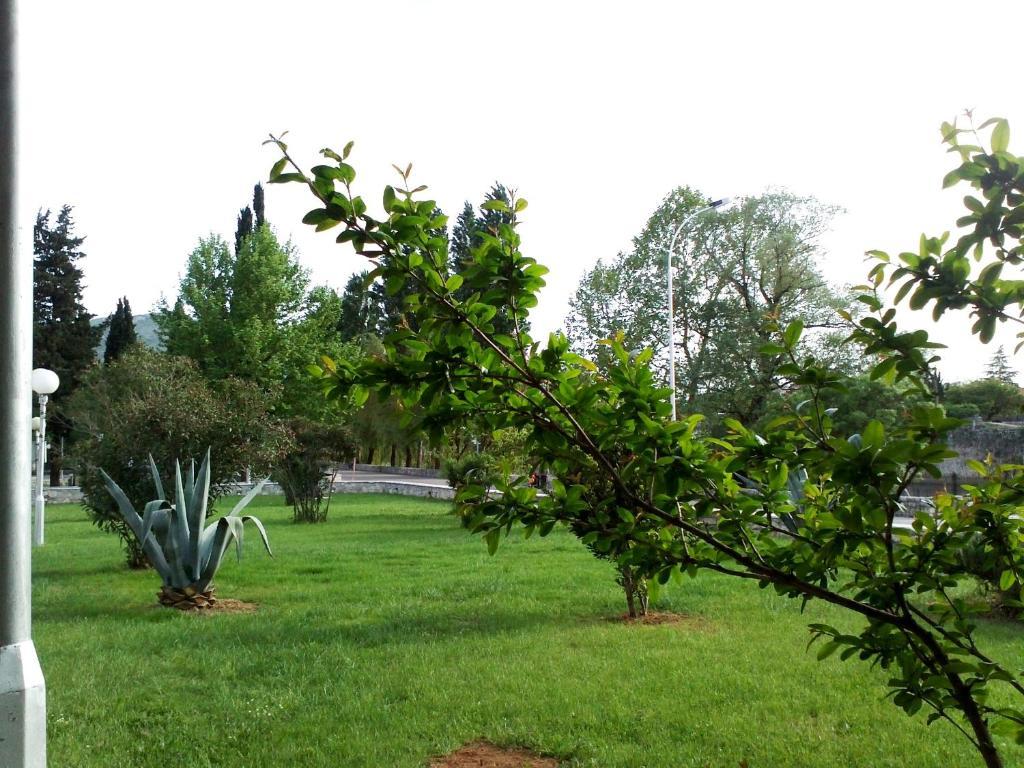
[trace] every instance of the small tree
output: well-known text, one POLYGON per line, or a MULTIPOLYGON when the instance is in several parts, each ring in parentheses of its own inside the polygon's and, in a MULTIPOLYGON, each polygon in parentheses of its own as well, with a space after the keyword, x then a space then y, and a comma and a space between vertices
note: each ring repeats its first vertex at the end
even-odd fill
MULTIPOLYGON (((319 202, 304 220, 322 229, 342 225, 339 239, 375 261, 380 278, 399 289, 414 286, 417 329, 388 339, 385 358, 357 366, 336 364, 321 371, 329 391, 365 396, 366 389, 401 393, 406 402, 421 407, 432 434, 473 414, 497 427, 530 428, 530 448, 560 479, 546 496, 520 482, 500 483, 500 496, 469 484, 457 499, 493 552, 514 525, 545 534, 558 524, 588 524, 583 541, 666 582, 675 573, 713 572, 749 580, 801 601, 820 599, 861 618, 856 629, 811 624, 812 639, 821 641, 818 656, 858 657, 886 668, 894 702, 911 715, 927 708, 930 722, 945 719, 966 734, 988 768, 1003 766, 992 728, 1024 742, 1024 681, 979 647, 966 603, 953 589, 965 574, 959 552, 977 538, 1007 566, 1001 579, 1019 593, 1024 564, 1024 522, 1018 513, 1024 498, 1024 471, 1008 466, 965 498, 939 497, 937 514, 919 512, 908 535, 895 524, 903 492, 919 473, 938 474, 938 462, 953 455, 943 440, 958 423, 939 406, 924 403, 890 431, 874 419, 848 440, 834 434, 828 404, 845 377, 797 352, 803 328, 796 319, 759 353, 782 362, 777 371, 809 394, 792 412, 765 425, 761 433, 730 419, 721 439, 698 434, 699 415, 671 422, 667 390, 657 384, 649 366, 650 350, 634 355, 617 340, 608 341, 614 361, 602 375, 557 333, 543 347, 524 333, 511 336, 494 332, 499 299, 514 323, 536 304, 545 269, 520 252, 515 217, 527 204, 513 199, 506 208, 512 219, 484 237, 469 269, 447 275, 447 240, 432 235, 434 202, 417 199, 405 170, 401 187, 384 189, 384 216, 376 219, 350 187, 356 173, 343 154, 323 150, 331 164, 315 166, 308 177, 291 159, 283 142, 270 138, 283 155, 271 171, 271 182, 303 182, 319 202), (609 483, 614 492, 594 500, 599 481, 609 483), (570 475, 590 463, 594 472, 570 475), (469 299, 455 296, 466 285, 469 299)), ((965 180, 982 190, 987 203, 968 198, 967 234, 944 254, 944 238, 922 238, 919 254, 904 254, 890 278, 917 309, 934 301, 936 313, 971 305, 980 339, 989 341, 999 318, 1012 319, 1024 303, 1024 282, 998 278, 1001 265, 1024 259, 1024 159, 1008 154, 1009 127, 996 121, 990 151, 958 144, 954 126, 945 135, 965 161, 947 180, 965 180), (969 254, 988 240, 996 249, 995 260, 971 281, 969 254)), ((935 346, 924 331, 899 332, 894 311, 870 291, 861 297, 872 314, 859 320, 851 338, 877 360, 871 375, 924 386, 935 346)), ((870 274, 875 288, 884 283, 893 259, 875 251, 881 262, 870 274)))
POLYGON ((274 476, 285 491, 293 510, 293 518, 295 522, 317 523, 326 520, 329 509, 329 501, 324 505, 324 497, 330 494, 334 476, 330 469, 336 464, 350 458, 355 450, 348 427, 340 425, 331 425, 303 419, 293 419, 288 422, 293 446, 278 464, 274 476))
MULTIPOLYGON (((151 454, 162 472, 172 472, 175 460, 201 457, 209 448, 217 458, 211 477, 211 497, 215 499, 248 468, 258 474, 267 474, 289 446, 287 432, 269 415, 270 398, 253 385, 230 378, 215 387, 207 383, 191 361, 137 347, 110 364, 92 369, 68 406, 78 426, 87 433, 74 452, 81 462, 80 481, 87 510, 97 527, 117 534, 125 545, 128 564, 136 569, 147 564, 141 544, 132 534, 108 492, 99 471, 104 469, 136 504, 150 500, 153 489, 148 458, 151 454)), ((173 475, 162 475, 164 487, 174 488, 173 475)))
POLYGON ((993 354, 986 368, 986 377, 1000 381, 1015 386, 1016 371, 1011 366, 1002 345, 1001 344, 993 354))

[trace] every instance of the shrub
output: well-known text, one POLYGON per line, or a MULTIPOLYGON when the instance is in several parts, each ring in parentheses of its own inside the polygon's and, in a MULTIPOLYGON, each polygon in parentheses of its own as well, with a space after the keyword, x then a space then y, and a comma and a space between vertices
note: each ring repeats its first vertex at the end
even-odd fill
POLYGON ((295 522, 320 522, 325 521, 329 510, 329 494, 334 476, 325 471, 328 465, 350 458, 356 449, 348 428, 344 426, 323 424, 303 419, 295 419, 288 422, 293 446, 277 465, 274 475, 285 492, 288 504, 293 506, 293 518, 295 522), (324 496, 328 495, 327 505, 323 506, 324 496))
MULTIPOLYGON (((118 534, 124 545, 129 566, 145 568, 148 559, 108 493, 99 470, 103 468, 131 499, 150 498, 152 478, 147 457, 152 455, 158 466, 169 467, 179 457, 194 457, 211 448, 218 457, 218 467, 210 473, 210 498, 215 499, 247 470, 264 475, 289 445, 287 432, 269 413, 269 396, 254 385, 231 378, 214 386, 205 381, 192 361, 142 348, 130 351, 110 365, 93 368, 69 403, 77 425, 88 434, 76 447, 75 454, 80 464, 80 481, 87 510, 94 523, 103 530, 118 534)), ((172 487, 173 475, 163 475, 164 487, 172 487)))

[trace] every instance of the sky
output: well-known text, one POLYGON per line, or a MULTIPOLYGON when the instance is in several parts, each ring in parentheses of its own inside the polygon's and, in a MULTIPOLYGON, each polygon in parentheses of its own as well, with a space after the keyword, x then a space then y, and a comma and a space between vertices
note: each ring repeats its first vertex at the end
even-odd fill
MULTIPOLYGON (((675 186, 690 185, 713 197, 753 195, 776 186, 844 208, 823 244, 822 271, 836 283, 860 283, 866 273, 865 250, 913 250, 922 231, 934 236, 954 227, 966 189, 942 191, 941 178, 955 164, 939 141, 939 124, 971 107, 979 118, 1005 116, 1016 131, 1010 150, 1024 148, 1024 98, 1000 58, 995 30, 1021 29, 1024 13, 1020 0, 831 3, 797 2, 451 2, 395 0, 388 2, 152 2, 22 0, 20 10, 20 247, 29 248, 36 211, 72 204, 78 233, 85 236, 85 306, 105 317, 125 295, 136 313, 148 311, 163 294, 173 301, 186 259, 200 236, 215 232, 232 239, 237 215, 277 156, 260 142, 286 129, 291 152, 306 167, 316 163, 318 149, 353 141, 358 192, 379 212, 380 191, 396 179, 391 164, 414 163, 413 176, 454 220, 465 199, 477 203, 497 179, 530 201, 521 230, 523 251, 552 269, 532 324, 542 334, 561 326, 580 277, 593 264, 626 249, 664 196, 675 186)), ((267 187, 267 217, 283 239, 291 238, 315 281, 339 288, 366 263, 327 233, 317 235, 299 222, 313 199, 295 184, 267 187)), ((962 314, 933 329, 928 318, 905 310, 903 324, 928 328, 947 345, 940 368, 948 382, 979 377, 999 342, 1013 348, 1013 332, 1003 332, 986 348, 972 339, 962 314)), ((1012 361, 1024 369, 1024 351, 1012 361)))

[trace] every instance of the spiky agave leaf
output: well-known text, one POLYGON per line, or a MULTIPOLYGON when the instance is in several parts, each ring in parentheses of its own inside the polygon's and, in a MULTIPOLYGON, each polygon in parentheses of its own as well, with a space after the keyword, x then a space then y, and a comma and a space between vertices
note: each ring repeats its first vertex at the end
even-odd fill
POLYGON ((155 522, 159 513, 165 513, 166 515, 168 504, 164 499, 157 499, 147 503, 141 520, 141 530, 137 533, 140 543, 144 544, 146 540, 151 534, 155 522))
POLYGON ((188 511, 190 564, 193 576, 197 579, 202 570, 200 540, 207 514, 207 509, 210 481, 210 452, 208 448, 197 477, 194 474, 194 460, 192 464, 191 478, 192 490, 188 511))
POLYGON ((194 459, 190 459, 188 465, 188 471, 183 473, 182 484, 184 495, 184 501, 183 508, 187 511, 191 505, 193 496, 195 481, 194 459))
POLYGON ((187 572, 191 570, 192 558, 188 557, 190 538, 188 514, 188 501, 185 494, 182 470, 180 462, 176 460, 175 465, 175 500, 170 533, 173 537, 177 561, 184 574, 190 579, 194 579, 196 574, 187 572))
MULTIPOLYGON (((144 521, 138 514, 134 506, 120 487, 102 468, 100 472, 108 491, 112 495, 120 510, 123 518, 138 539, 148 559, 160 575, 165 583, 170 583, 173 576, 173 571, 161 548, 149 534, 148 529, 146 535, 142 536, 144 521)), ((147 503, 147 513, 149 507, 147 503)))
POLYGON ((195 586, 200 591, 205 591, 215 576, 233 539, 235 541, 238 560, 242 558, 242 548, 245 522, 252 522, 258 531, 268 554, 273 557, 266 531, 262 523, 256 517, 248 515, 244 516, 229 515, 219 519, 206 528, 202 541, 203 551, 203 570, 195 586))
POLYGON ((269 556, 273 557, 267 533, 261 521, 254 516, 246 515, 241 517, 242 522, 252 522, 259 534, 266 550, 269 556))
POLYGON ((166 496, 158 469, 153 458, 152 454, 148 454, 149 467, 157 495, 156 499, 166 499, 166 496))
POLYGON ((238 512, 247 506, 260 492, 264 486, 271 478, 268 476, 257 483, 240 501, 236 503, 229 514, 229 516, 236 516, 238 512))

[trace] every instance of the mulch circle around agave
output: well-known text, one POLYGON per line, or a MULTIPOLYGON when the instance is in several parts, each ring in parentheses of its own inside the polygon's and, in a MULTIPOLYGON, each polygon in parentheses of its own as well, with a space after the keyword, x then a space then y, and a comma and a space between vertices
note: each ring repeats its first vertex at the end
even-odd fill
POLYGON ((200 593, 168 589, 166 587, 156 594, 160 604, 167 607, 175 608, 184 613, 197 614, 224 613, 252 613, 258 610, 258 604, 230 598, 215 598, 213 588, 204 593, 200 593))
POLYGON ((560 762, 553 758, 542 756, 524 749, 509 749, 498 747, 485 741, 477 741, 465 745, 458 750, 442 757, 436 758, 429 764, 429 768, 557 768, 560 762))

